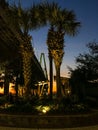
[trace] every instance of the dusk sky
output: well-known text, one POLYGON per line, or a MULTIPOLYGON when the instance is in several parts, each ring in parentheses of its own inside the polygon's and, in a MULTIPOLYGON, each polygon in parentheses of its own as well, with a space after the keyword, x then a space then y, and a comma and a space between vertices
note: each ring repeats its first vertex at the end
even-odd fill
MULTIPOLYGON (((65 35, 65 46, 64 51, 65 49, 65 54, 63 60, 63 62, 61 68, 61 76, 66 76, 68 72, 67 66, 70 66, 71 68, 75 68, 75 57, 76 57, 81 53, 87 52, 87 49, 86 44, 90 42, 94 41, 98 42, 98 0, 48 0, 46 1, 53 2, 51 1, 57 2, 60 7, 62 8, 66 8, 69 10, 73 10, 76 15, 77 21, 81 22, 81 27, 79 30, 79 34, 74 37, 72 37, 65 35)), ((46 44, 47 34, 49 28, 50 27, 46 26, 31 32, 31 34, 33 38, 33 44, 35 51, 35 53, 38 59, 40 58, 40 54, 43 53, 45 53, 45 55, 47 63, 47 70, 49 65, 48 60, 48 53, 46 44)), ((41 2, 46 0, 20 0, 23 7, 31 7, 34 1, 35 2, 41 2)), ((8 1, 12 4, 15 1, 16 4, 19 0, 6 0, 8 1)), ((55 75, 55 70, 54 73, 55 75)))

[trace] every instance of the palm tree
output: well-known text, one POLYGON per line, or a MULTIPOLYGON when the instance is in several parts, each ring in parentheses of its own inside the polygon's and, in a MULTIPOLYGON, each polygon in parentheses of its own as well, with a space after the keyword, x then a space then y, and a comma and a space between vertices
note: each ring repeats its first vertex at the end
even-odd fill
POLYGON ((31 9, 27 10, 22 9, 22 8, 19 3, 19 6, 17 7, 16 5, 12 6, 10 6, 4 10, 2 8, 2 10, 0 9, 1 14, 4 19, 4 20, 13 33, 19 41, 19 43, 20 53, 22 57, 23 71, 24 82, 25 92, 25 97, 29 97, 30 93, 30 88, 32 84, 31 81, 32 83, 32 61, 34 53, 33 50, 31 43, 31 36, 29 34, 29 30, 32 29, 32 30, 41 27, 39 26, 43 26, 45 24, 42 19, 41 21, 40 18, 37 12, 37 6, 34 5, 31 9))
POLYGON ((27 10, 24 10, 22 9, 20 3, 18 9, 19 22, 20 28, 22 32, 22 37, 23 41, 20 45, 21 54, 22 54, 23 69, 24 81, 25 91, 25 95, 27 98, 30 94, 30 89, 32 86, 32 80, 33 76, 32 71, 32 63, 33 65, 32 61, 34 54, 31 42, 31 38, 33 38, 29 35, 29 31, 32 30, 33 30, 42 26, 46 24, 45 22, 45 18, 43 21, 39 14, 40 12, 38 11, 38 7, 37 5, 33 5, 31 9, 27 10))
POLYGON ((12 31, 15 35, 17 39, 18 39, 20 43, 19 44, 20 52, 22 59, 22 67, 23 71, 24 85, 25 91, 24 95, 25 97, 29 97, 30 93, 30 89, 32 82, 31 84, 32 76, 32 60, 33 56, 34 52, 33 54, 33 49, 31 43, 31 37, 28 32, 31 28, 30 17, 30 12, 29 10, 25 10, 21 8, 20 2, 18 8, 16 5, 9 7, 9 13, 4 15, 9 15, 5 17, 8 17, 6 18, 9 23, 9 25, 12 31))
POLYGON ((60 84, 60 65, 61 65, 64 52, 63 50, 64 46, 64 34, 60 33, 58 33, 55 29, 54 31, 53 27, 49 30, 48 35, 48 43, 49 41, 48 47, 50 52, 49 52, 51 56, 54 60, 56 71, 56 76, 57 90, 57 95, 59 98, 61 93, 60 84), (50 36, 52 37, 49 37, 50 36))
POLYGON ((34 53, 31 43, 31 36, 29 35, 29 31, 34 29, 39 28, 46 25, 46 19, 44 13, 43 16, 45 17, 42 17, 42 10, 39 5, 36 5, 34 4, 31 9, 25 10, 21 8, 21 4, 19 3, 18 9, 15 5, 15 10, 18 10, 18 12, 16 11, 18 14, 18 21, 20 29, 21 29, 23 42, 21 42, 20 46, 21 56, 22 54, 23 69, 24 81, 25 91, 25 95, 26 97, 30 95, 30 89, 32 85, 32 61, 34 54, 34 53))
MULTIPOLYGON (((56 66, 54 67, 56 67, 60 64, 61 65, 60 59, 62 59, 64 51, 63 53, 62 49, 63 51, 63 46, 60 46, 64 44, 63 43, 61 44, 60 42, 64 42, 62 41, 64 40, 60 41, 61 37, 62 37, 64 36, 60 34, 60 37, 57 31, 55 31, 53 26, 52 25, 50 29, 49 29, 47 41, 48 48, 49 54, 50 68, 50 97, 52 100, 52 96, 53 82, 53 59, 56 59, 54 61, 56 66), (58 41, 58 45, 57 43, 58 41)), ((60 72, 59 74, 60 71, 56 71, 56 77, 59 77, 57 75, 61 76, 60 75, 60 72)), ((57 79, 58 84, 57 82, 58 85, 60 81, 59 82, 60 76, 59 79, 57 79)), ((59 93, 62 93, 60 91, 59 89, 59 93)))
POLYGON ((49 56, 49 60, 50 74, 50 99, 52 99, 53 91, 53 59, 51 50, 54 48, 54 44, 53 43, 55 42, 53 42, 55 39, 55 31, 54 30, 55 26, 54 21, 56 21, 57 16, 57 12, 58 13, 60 8, 59 8, 58 4, 54 3, 54 2, 51 4, 49 4, 48 2, 43 4, 44 9, 42 9, 46 11, 44 11, 45 13, 45 15, 47 20, 50 25, 50 27, 48 31, 47 40, 48 52, 49 56))
POLYGON ((22 37, 24 41, 24 42, 20 44, 20 48, 22 57, 23 69, 24 83, 25 91, 25 95, 27 98, 30 94, 30 90, 32 83, 32 59, 34 54, 31 42, 31 37, 28 32, 29 32, 29 31, 31 28, 30 18, 30 14, 29 10, 24 10, 20 7, 22 6, 19 6, 18 9, 19 22, 22 33, 22 37))
POLYGON ((77 22, 75 16, 74 12, 73 11, 69 11, 65 9, 64 9, 62 10, 58 13, 57 21, 56 19, 55 24, 56 28, 55 35, 56 33, 55 37, 54 46, 55 47, 52 51, 52 55, 54 60, 56 71, 56 76, 57 90, 57 94, 58 98, 61 98, 62 96, 61 91, 60 76, 60 68, 62 61, 64 53, 64 35, 67 35, 65 34, 73 36, 77 33, 77 29, 80 25, 80 22, 77 22))
MULTIPOLYGON (((44 5, 47 18, 50 25, 50 28, 48 32, 47 45, 48 45, 49 57, 50 59, 53 58, 54 60, 56 72, 56 76, 57 90, 57 95, 58 99, 61 98, 62 94, 61 93, 60 76, 60 68, 62 61, 64 53, 64 36, 65 34, 68 35, 74 36, 76 34, 77 30, 77 29, 80 25, 80 22, 77 22, 75 16, 74 12, 73 11, 69 11, 66 9, 61 9, 58 5, 54 3, 50 4, 49 3, 45 3, 45 5, 44 5)), ((50 88, 51 91, 49 92, 52 92, 52 87, 51 85, 50 88)), ((50 65, 51 63, 52 65, 52 60, 50 60, 50 65)))

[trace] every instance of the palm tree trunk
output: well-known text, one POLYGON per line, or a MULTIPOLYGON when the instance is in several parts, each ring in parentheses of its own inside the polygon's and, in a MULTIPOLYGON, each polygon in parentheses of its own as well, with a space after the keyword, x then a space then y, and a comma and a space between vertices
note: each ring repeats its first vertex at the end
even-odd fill
POLYGON ((23 68, 24 82, 25 92, 24 96, 27 97, 29 97, 30 93, 31 84, 33 83, 31 83, 32 77, 32 63, 31 62, 32 56, 31 52, 28 52, 24 51, 23 56, 23 68))
POLYGON ((18 77, 16 77, 15 90, 16 90, 15 101, 16 103, 18 99, 18 77))
POLYGON ((53 96, 53 59, 50 52, 49 53, 49 62, 50 66, 49 64, 50 68, 50 100, 52 100, 53 96))
POLYGON ((23 69, 24 84, 24 87, 25 91, 24 96, 25 98, 29 98, 30 94, 31 94, 30 90, 32 85, 32 63, 33 53, 33 49, 30 41, 30 37, 28 35, 24 35, 24 43, 23 41, 20 45, 20 49, 22 57, 23 69))
POLYGON ((62 97, 61 86, 60 73, 60 69, 62 61, 63 54, 64 54, 62 49, 60 50, 52 50, 52 55, 54 60, 56 72, 56 81, 57 93, 57 97, 58 101, 60 101, 62 97))
POLYGON ((57 92, 57 97, 58 101, 60 101, 62 97, 61 89, 61 85, 60 74, 60 66, 56 66, 56 80, 57 92))
POLYGON ((5 69, 5 73, 4 86, 4 95, 8 96, 9 94, 9 77, 7 69, 5 69))

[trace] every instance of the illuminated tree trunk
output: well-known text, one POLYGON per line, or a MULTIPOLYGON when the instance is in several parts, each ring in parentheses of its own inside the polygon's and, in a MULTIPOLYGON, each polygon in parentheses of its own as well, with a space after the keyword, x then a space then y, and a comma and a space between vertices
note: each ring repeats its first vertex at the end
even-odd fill
POLYGON ((49 56, 49 68, 50 66, 49 70, 50 74, 49 72, 50 80, 50 99, 52 99, 53 95, 53 59, 52 55, 51 50, 53 47, 54 37, 55 39, 54 34, 54 30, 52 24, 48 32, 47 41, 48 48, 49 56))
POLYGON ((30 93, 30 91, 32 84, 32 62, 33 54, 33 50, 30 43, 30 39, 27 38, 29 37, 25 37, 25 39, 23 45, 22 43, 20 47, 21 49, 22 58, 23 66, 23 70, 24 84, 25 91, 24 95, 25 97, 29 97, 30 93))
POLYGON ((26 92, 25 93, 27 97, 30 93, 31 77, 32 77, 31 74, 32 74, 31 71, 31 55, 26 52, 25 51, 25 55, 22 57, 24 57, 23 60, 23 68, 24 80, 24 84, 26 92))
POLYGON ((50 99, 52 99, 53 93, 53 60, 50 50, 49 52, 49 61, 50 73, 50 99))
POLYGON ((9 94, 9 76, 8 71, 9 70, 5 69, 5 73, 4 84, 4 95, 8 96, 9 94))
POLYGON ((61 86, 60 73, 60 68, 62 61, 63 55, 64 53, 62 49, 60 50, 52 50, 51 52, 54 60, 56 72, 56 80, 57 94, 57 98, 59 102, 62 97, 61 86))
POLYGON ((18 77, 16 77, 16 81, 15 86, 16 94, 15 97, 16 95, 15 99, 16 103, 18 99, 18 77))
POLYGON ((32 52, 24 52, 23 55, 23 68, 24 82, 25 91, 25 95, 27 98, 30 94, 30 90, 31 86, 32 82, 31 84, 32 75, 32 71, 31 68, 32 68, 31 64, 32 66, 31 61, 32 55, 30 53, 32 52))
POLYGON ((61 90, 61 86, 60 75, 60 66, 56 66, 55 69, 56 67, 56 81, 57 93, 57 98, 60 100, 62 96, 61 90))

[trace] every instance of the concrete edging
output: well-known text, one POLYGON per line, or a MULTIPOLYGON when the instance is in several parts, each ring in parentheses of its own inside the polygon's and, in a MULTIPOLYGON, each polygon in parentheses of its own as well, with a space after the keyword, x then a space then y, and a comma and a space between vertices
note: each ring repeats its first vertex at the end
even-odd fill
POLYGON ((16 115, 4 114, 0 114, 0 126, 14 127, 29 128, 69 128, 74 127, 87 126, 94 125, 98 124, 98 112, 96 115, 96 111, 95 113, 88 114, 78 115, 69 115, 59 116, 55 116, 39 115, 16 115))

